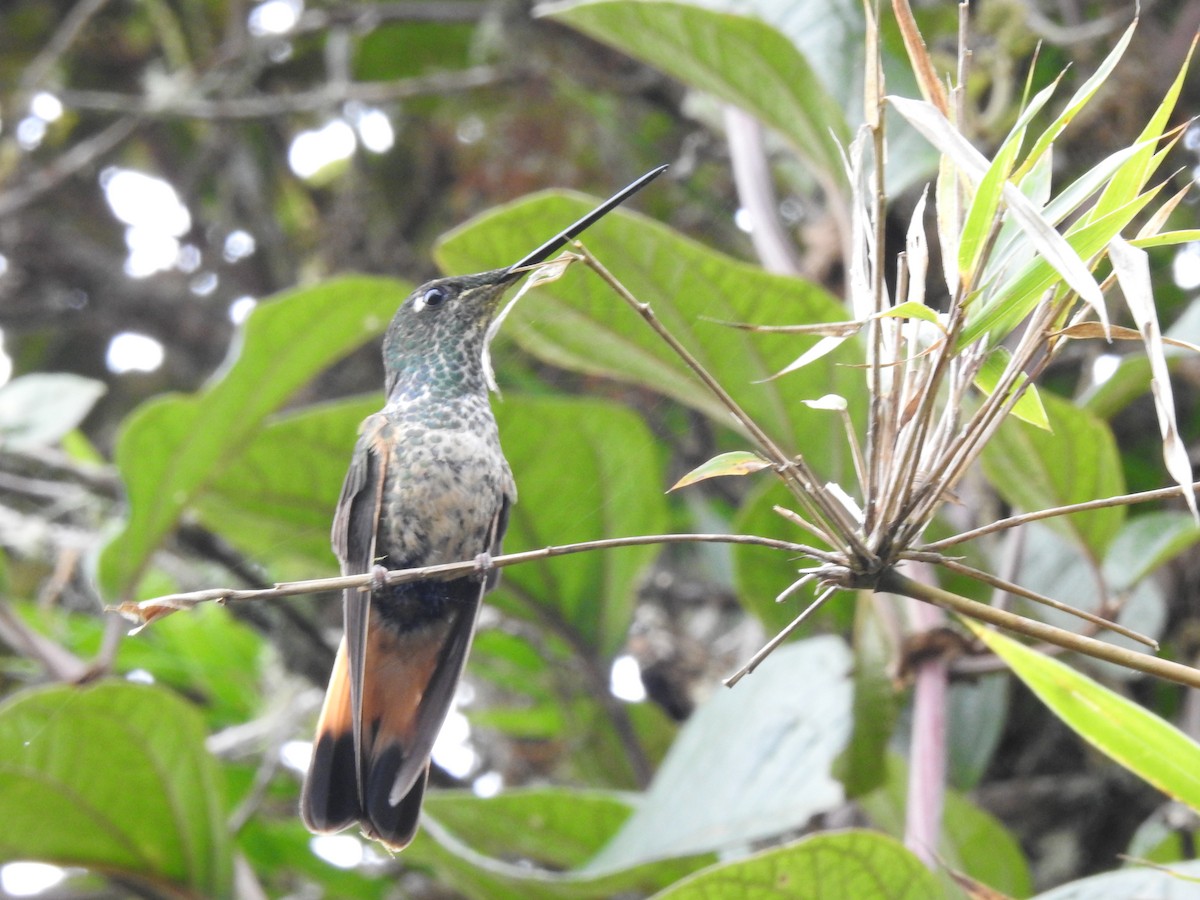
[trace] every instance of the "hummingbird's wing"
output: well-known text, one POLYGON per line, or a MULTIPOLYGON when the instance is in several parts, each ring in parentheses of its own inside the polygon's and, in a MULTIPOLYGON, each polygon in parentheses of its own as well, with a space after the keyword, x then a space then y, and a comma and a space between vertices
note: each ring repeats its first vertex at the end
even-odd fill
MULTIPOLYGON (((340 643, 317 728, 312 758, 302 793, 301 814, 310 830, 321 832, 338 831, 361 817, 363 789, 361 715, 369 605, 369 593, 349 589, 343 592, 345 635, 340 643)), ((369 571, 374 559, 375 534, 384 483, 379 439, 384 417, 376 415, 364 420, 335 512, 331 537, 343 574, 359 574, 369 571)))

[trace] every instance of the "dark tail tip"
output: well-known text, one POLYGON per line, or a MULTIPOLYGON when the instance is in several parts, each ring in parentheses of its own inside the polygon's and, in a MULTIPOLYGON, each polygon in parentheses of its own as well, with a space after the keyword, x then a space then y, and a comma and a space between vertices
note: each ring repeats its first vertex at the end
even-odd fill
POLYGON ((398 746, 392 745, 372 761, 365 788, 365 817, 371 836, 379 840, 394 850, 401 850, 413 840, 418 829, 419 817, 428 776, 427 764, 404 797, 395 806, 389 800, 404 756, 398 746))
POLYGON ((337 735, 327 732, 320 735, 314 745, 312 758, 301 796, 301 816, 307 827, 314 832, 335 832, 360 819, 362 814, 358 801, 353 737, 348 733, 337 735))

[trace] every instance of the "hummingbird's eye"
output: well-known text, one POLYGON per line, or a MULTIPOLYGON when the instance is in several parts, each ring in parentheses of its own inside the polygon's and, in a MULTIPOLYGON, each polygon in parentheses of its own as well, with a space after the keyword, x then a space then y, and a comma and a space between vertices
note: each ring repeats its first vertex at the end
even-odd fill
POLYGON ((424 292, 421 299, 424 307, 434 308, 440 306, 447 299, 449 295, 447 290, 441 287, 432 287, 424 292))

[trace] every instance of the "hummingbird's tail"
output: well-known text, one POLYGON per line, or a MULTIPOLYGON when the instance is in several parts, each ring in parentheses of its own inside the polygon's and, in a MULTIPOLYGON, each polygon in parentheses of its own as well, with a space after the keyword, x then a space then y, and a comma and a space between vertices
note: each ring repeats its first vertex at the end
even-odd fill
POLYGON ((361 685, 352 692, 354 644, 343 638, 334 665, 314 741, 313 754, 301 799, 301 813, 306 825, 315 832, 334 832, 357 822, 366 835, 400 851, 415 837, 433 744, 449 710, 467 655, 484 586, 477 578, 399 586, 372 598, 367 629, 357 630, 354 615, 347 622, 348 634, 362 634, 361 685), (360 734, 356 742, 353 700, 356 695, 361 705, 360 734))
MULTIPOLYGON (((427 761, 405 794, 394 804, 389 798, 402 763, 401 744, 381 727, 386 724, 387 716, 372 715, 371 702, 392 691, 401 693, 405 686, 383 681, 382 673, 368 671, 364 680, 368 686, 364 700, 364 722, 372 723, 370 739, 364 748, 362 779, 366 797, 360 787, 354 737, 347 647, 344 638, 338 651, 316 731, 311 762, 301 797, 301 815, 307 827, 314 832, 332 833, 358 823, 367 836, 378 840, 395 850, 403 849, 415 836, 428 772, 427 761), (372 753, 374 747, 383 752, 372 753)), ((375 654, 375 658, 387 667, 387 657, 375 654)))

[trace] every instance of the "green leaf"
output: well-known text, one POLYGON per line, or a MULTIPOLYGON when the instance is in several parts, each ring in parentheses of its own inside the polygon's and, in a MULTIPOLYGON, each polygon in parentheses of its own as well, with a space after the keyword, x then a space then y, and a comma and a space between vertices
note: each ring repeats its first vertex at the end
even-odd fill
POLYGON ((924 304, 913 301, 905 301, 878 315, 882 317, 909 318, 922 320, 937 325, 941 323, 937 312, 924 304))
POLYGON ((783 135, 806 161, 818 170, 825 186, 841 186, 845 180, 840 148, 849 145, 850 133, 842 106, 831 96, 804 57, 788 39, 761 20, 705 9, 688 4, 647 0, 595 0, 591 2, 550 5, 544 8, 545 14, 664 71, 688 85, 743 108, 783 135))
MULTIPOLYGON (((1034 309, 1047 290, 1063 283, 1063 275, 1046 257, 1038 255, 1014 277, 991 292, 991 296, 971 317, 959 340, 960 346, 965 346, 990 332, 994 344, 1002 339, 1034 309)), ((1101 218, 1077 223, 1066 232, 1065 241, 1078 259, 1089 260, 1102 251, 1113 238, 1154 198, 1157 189, 1139 196, 1126 205, 1101 218)))
POLYGON ((1200 811, 1200 745, 1161 718, 1058 661, 1037 652, 989 628, 964 620, 979 639, 1006 662, 1013 671, 1055 714, 1089 743, 1169 796, 1200 811))
POLYGON ((435 870, 441 881, 468 897, 484 900, 552 900, 558 898, 605 898, 627 894, 645 895, 668 885, 713 860, 711 856, 653 861, 626 869, 592 872, 580 868, 552 869, 513 861, 508 852, 502 857, 485 855, 463 838, 477 839, 483 847, 502 853, 504 847, 525 849, 536 859, 576 860, 628 815, 628 806, 619 795, 552 789, 507 792, 487 800, 461 792, 438 792, 427 797, 422 829, 404 855, 405 864, 435 870))
POLYGON ((490 681, 496 698, 483 708, 468 707, 465 711, 472 725, 497 730, 521 739, 550 740, 561 738, 568 731, 559 690, 561 682, 553 668, 561 661, 556 657, 549 659, 547 650, 534 645, 532 638, 498 629, 485 629, 476 633, 471 653, 470 678, 490 681))
POLYGON ((815 835, 789 845, 762 852, 746 858, 704 869, 654 896, 654 900, 711 900, 715 898, 801 898, 813 900, 925 900, 940 894, 936 878, 915 856, 896 840, 878 833, 859 830, 849 830, 836 833, 815 835))
MULTIPOLYGON (((1115 441, 1107 424, 1051 393, 1041 394, 1053 433, 1047 432, 1011 418, 1002 424, 982 454, 984 473, 1005 500, 1025 513, 1124 493, 1124 480, 1115 441)), ((1049 519, 1046 524, 1080 544, 1096 559, 1101 559, 1125 517, 1122 507, 1110 507, 1049 519)))
POLYGON ((851 722, 851 657, 840 637, 824 636, 782 647, 732 689, 721 689, 686 722, 635 812, 604 850, 587 865, 585 872, 600 872, 626 868, 660 858, 690 856, 715 850, 735 848, 800 827, 814 815, 841 804, 844 791, 832 775, 832 764, 849 737, 851 722))
MULTIPOLYGON (((1011 361, 1011 355, 1004 347, 998 347, 989 352, 973 382, 982 392, 989 396, 994 392, 1011 361)), ((1036 385, 1028 384, 1024 392, 1012 408, 1011 413, 1019 419, 1043 430, 1050 431, 1050 425, 1036 385)), ((1029 381, 1023 373, 1018 375, 1013 391, 1029 381)))
MULTIPOLYGON (((961 277, 969 284, 976 284, 975 271, 979 264, 995 219, 998 214, 1004 186, 1010 175, 1025 132, 1025 114, 1007 137, 977 187, 966 216, 959 245, 958 262, 961 277)), ((1040 93, 1039 98, 1044 98, 1054 85, 1040 93)), ((1030 110, 1042 104, 1035 102, 1030 110)))
MULTIPOLYGON (((495 406, 503 446, 517 482, 519 497, 511 512, 504 550, 513 552, 566 543, 662 532, 667 526, 666 502, 662 490, 663 461, 659 444, 638 416, 619 405, 593 400, 509 396, 495 406)), ((508 568, 491 602, 516 614, 544 621, 549 614, 573 646, 608 656, 620 649, 628 630, 634 604, 636 578, 659 551, 652 545, 561 556, 508 568)))
POLYGON ((1127 521, 1112 542, 1105 557, 1103 569, 1106 582, 1115 590, 1120 591, 1131 588, 1167 561, 1200 541, 1200 527, 1190 515, 1177 511, 1159 511, 1140 515, 1127 521))
POLYGON ((1186 58, 1174 81, 1134 144, 1140 147, 1138 153, 1118 171, 1108 183, 1094 207, 1089 211, 1087 219, 1094 221, 1126 206, 1140 194, 1163 158, 1157 151, 1156 145, 1169 121, 1180 93, 1186 81, 1186 75, 1197 42, 1193 39, 1186 58))
POLYGON ((690 471, 678 480, 669 490, 673 491, 694 484, 700 481, 715 477, 752 474, 772 465, 755 453, 747 451, 732 451, 718 455, 690 471))
MULTIPOLYGON (((766 0, 697 0, 696 4, 715 11, 753 16, 776 28, 798 48, 830 94, 837 100, 848 123, 864 122, 865 62, 868 29, 862 0, 794 0, 785 4, 766 0)), ((887 120, 888 161, 885 179, 888 196, 896 196, 937 168, 936 156, 916 132, 894 115, 887 120)), ((893 17, 885 15, 878 25, 878 42, 886 85, 895 93, 915 95, 918 90, 917 80, 903 50, 902 39, 893 17)), ((921 23, 928 23, 934 10, 926 9, 921 23)))
POLYGON ((163 688, 113 681, 85 688, 54 686, 19 693, 0 708, 0 862, 25 859, 86 868, 157 885, 159 889, 199 897, 230 896, 232 872, 230 838, 226 829, 218 767, 204 747, 205 731, 197 711, 163 688))
POLYGON ((435 791, 427 798, 426 809, 446 828, 477 851, 498 858, 522 857, 548 869, 570 869, 583 865, 609 840, 633 812, 634 797, 611 792, 570 790, 563 788, 530 788, 505 791, 491 798, 480 798, 463 791, 435 791))
POLYGON ((1010 679, 1003 673, 985 675, 971 679, 955 680, 951 682, 947 712, 948 726, 947 738, 949 783, 960 790, 966 791, 975 787, 985 774, 1005 731, 1007 716, 1010 679))
POLYGON ((1128 242, 1133 245, 1142 249, 1163 246, 1173 246, 1179 244, 1200 241, 1200 229, 1185 229, 1165 232, 1149 237, 1134 238, 1128 242))
MULTIPOLYGON (((651 305, 660 321, 776 440, 795 443, 824 477, 835 480, 852 471, 839 419, 806 407, 803 401, 834 392, 850 399, 851 410, 861 409, 865 383, 862 374, 843 365, 861 361, 861 351, 852 343, 780 381, 756 385, 791 362, 816 339, 786 334, 755 334, 723 327, 715 322, 766 324, 834 322, 844 319, 844 308, 820 286, 798 279, 768 274, 760 268, 732 260, 643 217, 619 209, 586 232, 586 245, 638 299, 651 305)), ((724 428, 734 425, 726 409, 633 310, 591 271, 579 265, 560 280, 531 292, 513 309, 503 330, 530 352, 549 363, 586 374, 607 376, 666 395, 707 415, 724 428)), ((517 257, 545 239, 548 232, 586 213, 595 203, 579 197, 545 193, 483 216, 448 236, 438 251, 439 262, 451 272, 484 269, 517 257)))
POLYGON ((1115 68, 1129 44, 1136 29, 1136 21, 1130 25, 1102 63, 1090 77, 1081 85, 1056 118, 1038 137, 1033 147, 1015 175, 1018 181, 1046 154, 1060 134, 1089 102, 1104 83, 1115 68))
POLYGON ((333 511, 350 461, 360 422, 383 406, 383 396, 371 395, 312 407, 271 418, 247 440, 240 453, 226 462, 196 498, 194 506, 202 522, 250 557, 270 565, 276 580, 294 580, 325 575, 336 569, 329 534, 333 511))
POLYGON ((104 548, 98 570, 103 591, 112 598, 132 594, 152 554, 189 506, 247 449, 266 419, 317 373, 382 331, 408 290, 402 283, 379 278, 343 278, 286 294, 256 307, 247 322, 235 355, 215 382, 196 395, 159 397, 142 405, 124 421, 114 455, 127 489, 130 512, 126 527, 104 548))
POLYGON ((296 815, 292 814, 285 819, 270 819, 262 814, 254 816, 238 831, 237 850, 251 866, 255 875, 269 897, 295 897, 300 890, 312 890, 315 884, 323 891, 323 897, 359 900, 384 900, 395 896, 394 879, 375 875, 371 868, 345 869, 331 864, 314 853, 312 848, 313 836, 304 826, 296 815))
POLYGON ((80 424, 107 388, 102 382, 69 373, 35 373, 16 378, 0 387, 0 447, 15 450, 31 450, 52 446, 80 424))

